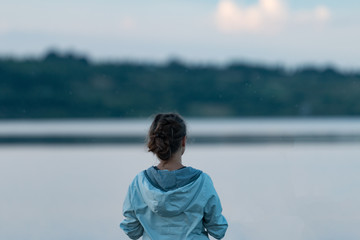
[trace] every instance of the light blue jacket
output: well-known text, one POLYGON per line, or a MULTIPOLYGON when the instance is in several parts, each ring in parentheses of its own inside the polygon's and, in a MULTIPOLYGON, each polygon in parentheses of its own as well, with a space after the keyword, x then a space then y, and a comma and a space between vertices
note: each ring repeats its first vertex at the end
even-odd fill
POLYGON ((152 167, 136 175, 130 186, 123 207, 123 213, 125 220, 119 225, 131 239, 137 239, 143 236, 143 240, 188 240, 192 239, 197 240, 208 240, 208 234, 217 239, 223 238, 227 229, 228 224, 222 213, 222 209, 219 198, 215 190, 212 182, 209 176, 199 170, 190 167, 186 167, 175 171, 161 170, 152 167))

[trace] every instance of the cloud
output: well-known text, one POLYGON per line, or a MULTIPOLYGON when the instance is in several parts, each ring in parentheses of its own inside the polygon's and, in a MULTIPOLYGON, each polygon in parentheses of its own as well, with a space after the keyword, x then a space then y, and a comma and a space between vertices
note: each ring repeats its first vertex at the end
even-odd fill
POLYGON ((329 20, 331 16, 330 10, 325 6, 319 6, 313 9, 302 11, 292 11, 282 0, 259 0, 256 4, 248 6, 243 6, 232 0, 221 0, 218 4, 215 17, 216 20, 216 24, 220 30, 227 32, 237 32, 241 31, 256 32, 270 32, 278 30, 289 24, 294 23, 312 24, 313 23, 323 23, 329 20))
POLYGON ((136 22, 133 18, 129 17, 123 17, 119 22, 119 26, 121 30, 132 30, 136 28, 136 22))
POLYGON ((294 13, 293 18, 293 22, 297 23, 298 24, 304 24, 319 23, 321 24, 326 22, 330 20, 331 16, 330 10, 327 7, 323 6, 317 6, 315 9, 306 11, 301 11, 294 13))
POLYGON ((315 12, 314 13, 316 18, 321 21, 325 21, 329 20, 331 15, 329 9, 324 6, 318 6, 315 10, 315 12))

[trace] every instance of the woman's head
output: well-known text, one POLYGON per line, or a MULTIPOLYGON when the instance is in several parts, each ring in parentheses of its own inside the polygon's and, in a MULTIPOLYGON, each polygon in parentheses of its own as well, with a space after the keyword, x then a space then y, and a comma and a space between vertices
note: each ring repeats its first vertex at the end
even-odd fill
POLYGON ((170 159, 172 155, 178 151, 186 134, 186 125, 184 121, 180 115, 175 113, 167 113, 163 114, 157 114, 154 119, 150 127, 148 135, 148 142, 147 144, 149 153, 150 151, 157 155, 158 158, 165 161, 170 159))

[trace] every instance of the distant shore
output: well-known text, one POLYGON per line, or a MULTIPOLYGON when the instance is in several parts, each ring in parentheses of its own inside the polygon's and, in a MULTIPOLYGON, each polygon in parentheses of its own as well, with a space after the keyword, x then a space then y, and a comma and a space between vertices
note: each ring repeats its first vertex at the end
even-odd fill
MULTIPOLYGON (((353 142, 360 142, 360 118, 316 118, 312 119, 292 118, 276 118, 268 119, 264 118, 252 119, 200 119, 188 119, 188 140, 189 144, 257 144, 280 143, 285 144, 290 143, 330 143, 353 142)), ((144 144, 146 140, 146 136, 149 123, 148 119, 130 119, 125 120, 64 120, 0 121, 0 145, 33 144, 144 144)))
MULTIPOLYGON (((218 137, 220 136, 196 137, 196 136, 189 138, 189 144, 259 144, 280 143, 284 144, 299 143, 330 143, 353 142, 360 142, 360 135, 356 134, 352 135, 312 135, 274 136, 228 136, 218 137)), ((79 136, 59 137, 25 136, 27 137, 16 136, 18 137, 0 137, 0 145, 46 144, 46 145, 69 144, 144 144, 145 142, 144 138, 139 137, 125 136, 114 137, 110 136, 83 137, 79 136)))

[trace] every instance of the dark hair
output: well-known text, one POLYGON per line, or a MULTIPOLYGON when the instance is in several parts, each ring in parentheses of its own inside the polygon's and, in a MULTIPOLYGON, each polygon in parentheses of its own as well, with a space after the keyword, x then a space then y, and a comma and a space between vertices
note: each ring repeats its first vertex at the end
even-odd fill
POLYGON ((148 151, 156 154, 159 159, 163 160, 167 160, 171 157, 173 153, 177 152, 181 144, 182 139, 186 136, 186 125, 183 119, 179 114, 173 113, 166 113, 164 114, 157 114, 154 119, 149 129, 147 147, 148 145, 148 151))

